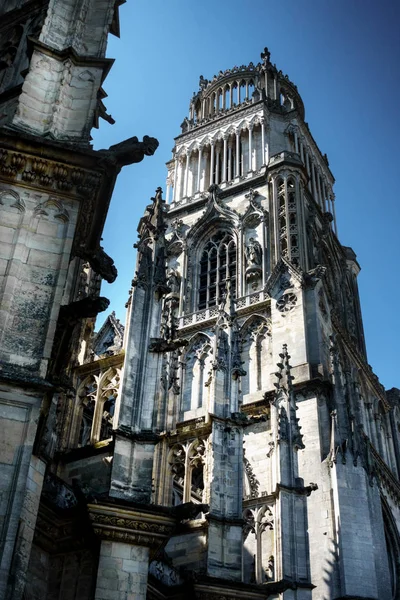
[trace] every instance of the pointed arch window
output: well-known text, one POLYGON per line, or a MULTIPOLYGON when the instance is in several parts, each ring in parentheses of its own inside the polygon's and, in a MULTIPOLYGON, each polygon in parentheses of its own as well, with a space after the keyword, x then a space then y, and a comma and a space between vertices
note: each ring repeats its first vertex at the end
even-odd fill
POLYGON ((207 242, 201 255, 200 264, 200 279, 199 284, 198 307, 200 309, 208 308, 219 304, 226 294, 228 280, 230 283, 230 292, 234 297, 236 293, 237 265, 237 254, 236 245, 232 234, 225 232, 218 232, 207 242))

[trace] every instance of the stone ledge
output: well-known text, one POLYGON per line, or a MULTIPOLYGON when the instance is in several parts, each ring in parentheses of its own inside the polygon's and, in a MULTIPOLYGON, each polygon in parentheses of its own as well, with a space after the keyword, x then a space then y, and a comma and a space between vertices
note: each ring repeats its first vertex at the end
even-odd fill
POLYGON ((137 546, 142 546, 149 547, 154 554, 170 537, 176 528, 176 521, 173 517, 153 511, 145 511, 137 509, 129 509, 120 505, 92 504, 88 504, 89 515, 95 534, 103 540, 122 542, 137 546))

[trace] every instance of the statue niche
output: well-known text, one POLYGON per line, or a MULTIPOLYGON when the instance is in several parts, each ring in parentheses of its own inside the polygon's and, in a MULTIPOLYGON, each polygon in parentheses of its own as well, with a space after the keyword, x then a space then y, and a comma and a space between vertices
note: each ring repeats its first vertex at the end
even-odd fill
POLYGON ((247 243, 245 252, 246 256, 246 280, 251 286, 254 290, 257 289, 259 281, 262 277, 262 249, 260 243, 252 237, 250 237, 247 243))

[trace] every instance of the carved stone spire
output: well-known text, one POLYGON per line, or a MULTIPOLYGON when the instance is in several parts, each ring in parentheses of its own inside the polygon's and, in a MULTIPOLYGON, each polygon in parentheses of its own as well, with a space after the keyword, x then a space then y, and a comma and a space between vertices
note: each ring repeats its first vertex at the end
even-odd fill
POLYGON ((302 439, 301 428, 299 425, 299 420, 296 415, 297 408, 292 383, 294 378, 291 374, 290 356, 287 350, 287 345, 283 343, 283 350, 279 355, 282 361, 276 364, 280 370, 275 373, 277 380, 274 384, 277 390, 276 398, 274 402, 278 409, 279 429, 279 440, 290 442, 295 449, 303 449, 304 445, 302 439))

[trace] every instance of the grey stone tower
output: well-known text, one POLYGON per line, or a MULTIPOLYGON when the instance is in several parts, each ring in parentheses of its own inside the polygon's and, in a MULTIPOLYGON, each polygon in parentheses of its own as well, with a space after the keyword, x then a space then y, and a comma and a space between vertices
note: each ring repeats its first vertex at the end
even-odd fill
POLYGON ((166 202, 159 191, 139 224, 138 263, 128 307, 126 353, 109 494, 124 501, 187 509, 186 518, 150 565, 148 598, 168 597, 189 585, 196 598, 365 599, 398 599, 399 497, 398 392, 387 395, 367 363, 357 285, 359 267, 352 249, 341 245, 337 237, 332 176, 326 155, 321 153, 304 120, 304 107, 296 86, 271 63, 267 48, 259 64, 236 67, 208 80, 201 77, 168 165, 166 202))

